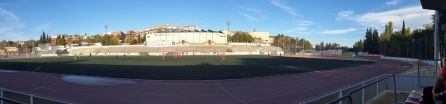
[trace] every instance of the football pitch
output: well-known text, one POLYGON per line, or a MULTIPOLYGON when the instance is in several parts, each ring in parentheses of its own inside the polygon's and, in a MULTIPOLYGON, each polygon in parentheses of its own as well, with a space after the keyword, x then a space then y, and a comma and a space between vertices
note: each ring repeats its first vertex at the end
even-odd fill
POLYGON ((162 56, 114 56, 72 57, 66 56, 68 57, 54 57, 40 58, 18 59, 0 59, 0 69, 28 71, 42 72, 63 74, 80 75, 111 77, 123 78, 142 79, 167 80, 211 80, 230 79, 247 78, 280 75, 301 73, 325 70, 363 65, 374 63, 375 62, 367 61, 337 60, 331 59, 300 58, 265 56, 225 56, 224 60, 220 60, 220 58, 216 56, 184 56, 177 59, 173 57, 167 57, 163 60, 162 56))

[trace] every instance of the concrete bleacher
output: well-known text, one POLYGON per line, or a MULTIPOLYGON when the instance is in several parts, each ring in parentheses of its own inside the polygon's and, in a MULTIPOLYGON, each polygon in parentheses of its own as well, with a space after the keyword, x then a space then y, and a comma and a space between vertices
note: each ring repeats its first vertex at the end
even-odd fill
POLYGON ((230 48, 232 52, 250 52, 251 50, 247 47, 249 46, 229 46, 232 48, 230 48))
POLYGON ((242 52, 250 52, 248 53, 257 52, 268 52, 279 51, 282 49, 278 47, 268 46, 254 46, 232 45, 190 45, 168 46, 156 46, 130 45, 124 45, 122 46, 97 46, 91 47, 93 46, 83 47, 75 47, 68 50, 69 54, 76 55, 88 55, 93 54, 91 55, 112 54, 129 54, 150 53, 154 53, 175 52, 187 52, 208 53, 219 53, 223 52, 228 53, 235 52, 233 53, 242 52))

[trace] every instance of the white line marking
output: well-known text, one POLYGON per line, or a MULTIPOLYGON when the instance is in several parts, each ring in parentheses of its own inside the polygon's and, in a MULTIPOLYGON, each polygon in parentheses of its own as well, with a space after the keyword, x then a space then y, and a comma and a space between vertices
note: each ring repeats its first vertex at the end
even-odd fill
POLYGON ((222 85, 217 82, 212 82, 215 84, 228 95, 234 98, 240 102, 238 103, 245 104, 247 104, 242 100, 240 99, 236 96, 225 89, 222 85))

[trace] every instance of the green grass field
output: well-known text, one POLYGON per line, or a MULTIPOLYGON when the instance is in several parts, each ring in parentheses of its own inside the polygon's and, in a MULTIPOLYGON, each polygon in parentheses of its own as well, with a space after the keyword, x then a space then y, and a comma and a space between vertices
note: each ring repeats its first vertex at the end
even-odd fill
POLYGON ((53 57, 45 58, 23 59, 4 59, 0 60, 0 68, 5 69, 42 72, 65 74, 100 76, 126 78, 146 79, 169 80, 205 80, 228 79, 246 78, 255 77, 278 75, 299 73, 324 70, 328 70, 336 68, 349 67, 374 63, 367 61, 358 61, 342 60, 322 59, 300 58, 292 58, 265 56, 226 56, 224 61, 220 61, 217 56, 186 56, 176 60, 172 57, 166 57, 167 60, 163 61, 161 56, 135 56, 121 57, 110 56, 108 57, 81 57, 74 61, 74 57, 53 57))

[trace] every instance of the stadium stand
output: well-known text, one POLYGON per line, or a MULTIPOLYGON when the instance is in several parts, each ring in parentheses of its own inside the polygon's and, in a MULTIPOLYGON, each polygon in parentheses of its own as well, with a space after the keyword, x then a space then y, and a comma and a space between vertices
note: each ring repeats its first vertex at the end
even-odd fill
POLYGON ((88 55, 93 54, 91 55, 113 54, 129 54, 134 53, 132 54, 147 53, 153 53, 174 52, 187 52, 208 53, 214 53, 223 52, 227 53, 236 52, 268 52, 279 51, 282 49, 278 47, 269 46, 265 47, 266 46, 251 46, 229 45, 211 45, 213 46, 207 45, 192 45, 170 46, 166 46, 160 47, 152 46, 134 45, 132 46, 98 46, 78 47, 74 47, 68 50, 69 54, 76 55, 88 55))

